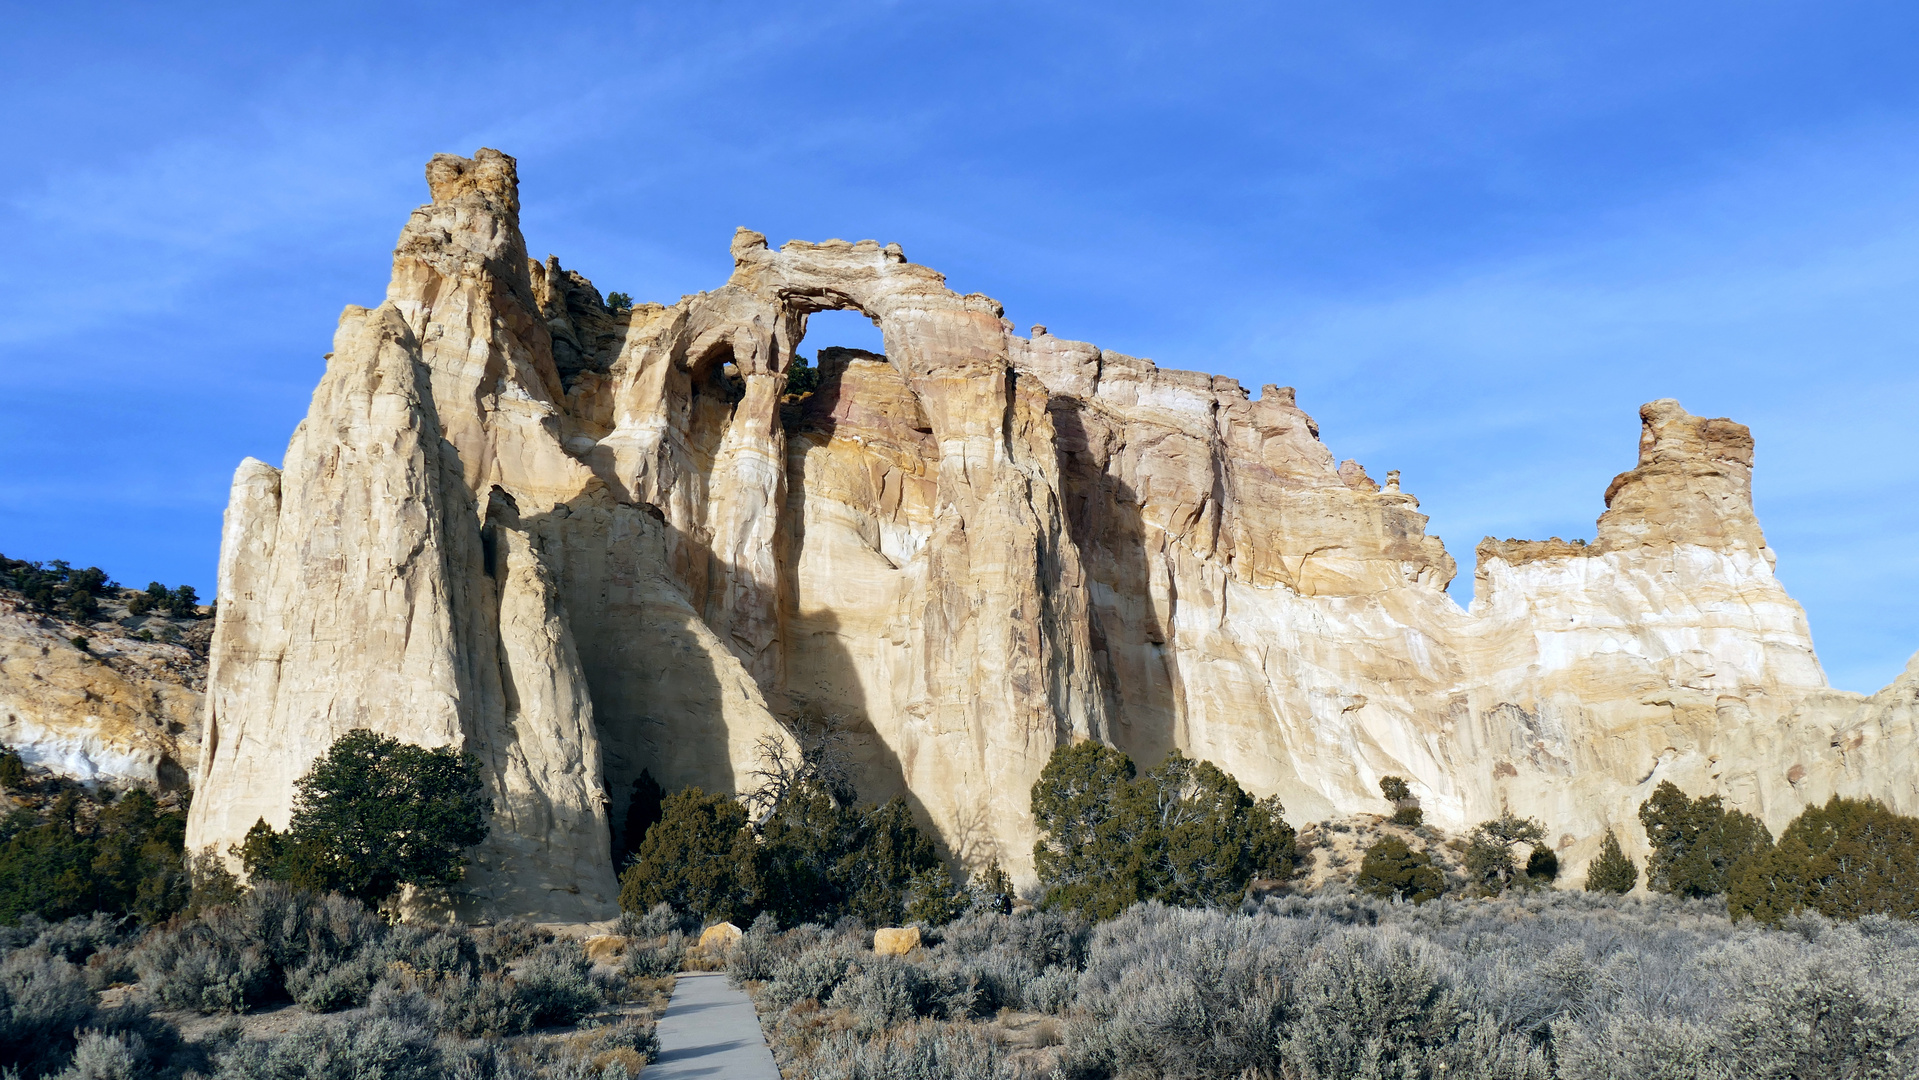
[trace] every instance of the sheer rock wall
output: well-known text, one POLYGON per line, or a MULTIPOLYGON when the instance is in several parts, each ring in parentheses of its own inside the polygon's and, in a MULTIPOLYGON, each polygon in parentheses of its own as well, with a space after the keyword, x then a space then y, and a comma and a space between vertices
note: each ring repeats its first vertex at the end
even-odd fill
POLYGON ((642 769, 668 788, 749 789, 759 743, 811 723, 840 731, 869 798, 904 794, 958 863, 998 859, 1025 877, 1034 837, 1025 792, 1060 741, 1102 738, 1149 762, 1174 747, 1218 763, 1260 794, 1279 792, 1295 820, 1380 808, 1378 776, 1408 776, 1434 822, 1456 829, 1510 807, 1545 818, 1576 873, 1610 824, 1633 845, 1632 811, 1662 778, 1725 795, 1780 827, 1805 802, 1837 789, 1915 807, 1911 673, 1876 699, 1827 690, 1800 609, 1779 585, 1750 503, 1751 436, 1741 424, 1693 417, 1671 400, 1645 406, 1639 465, 1613 482, 1595 543, 1488 541, 1480 545, 1476 602, 1464 612, 1443 592, 1456 567, 1410 495, 1332 457, 1286 387, 1261 391, 1011 326, 991 298, 956 294, 892 245, 791 242, 776 250, 745 229, 733 239, 734 274, 720 289, 616 313, 581 275, 525 257, 513 159, 485 149, 470 160, 442 154, 427 167, 433 199, 404 228, 385 304, 345 312, 328 370, 281 469, 244 462, 228 512, 202 759, 189 843, 225 847, 258 818, 285 824, 293 779, 341 731, 361 726, 481 755, 497 807, 493 833, 454 904, 460 912, 584 920, 612 913, 614 847, 642 769), (860 310, 882 329, 885 355, 829 349, 817 392, 783 401, 787 373, 811 313, 860 310))

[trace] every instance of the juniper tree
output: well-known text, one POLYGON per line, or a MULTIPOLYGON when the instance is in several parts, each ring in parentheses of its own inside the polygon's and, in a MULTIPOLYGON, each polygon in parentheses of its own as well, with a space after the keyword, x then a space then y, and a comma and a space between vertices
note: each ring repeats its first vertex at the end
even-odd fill
POLYGON ((262 820, 250 830, 239 851, 249 875, 279 880, 316 891, 338 891, 374 906, 391 898, 403 885, 444 886, 459 882, 467 862, 466 850, 486 837, 491 803, 484 794, 477 757, 451 747, 429 749, 358 728, 340 737, 296 783, 294 807, 288 830, 282 835, 262 820))
POLYGON ((1692 800, 1670 781, 1663 781, 1638 812, 1653 849, 1647 867, 1647 885, 1655 891, 1693 898, 1723 894, 1733 865, 1743 857, 1762 853, 1773 845, 1771 836, 1759 819, 1743 812, 1723 810, 1718 794, 1692 800))
POLYGON ((1585 886, 1586 891, 1624 894, 1630 891, 1638 881, 1639 872, 1637 867, 1623 852, 1615 833, 1608 829, 1601 852, 1589 866, 1585 886))
POLYGON ((1547 846, 1541 845, 1533 847, 1525 867, 1525 875, 1529 882, 1536 886, 1548 885, 1557 878, 1560 870, 1560 864, 1556 853, 1547 846))
POLYGON ((0 747, 0 789, 18 791, 26 784, 27 774, 24 762, 20 754, 10 747, 0 747))
POLYGON ((1417 903, 1438 897, 1444 890, 1444 877, 1427 853, 1413 850, 1401 839, 1395 836, 1386 836, 1366 850, 1353 886, 1362 892, 1381 897, 1396 896, 1417 903))
POLYGON ((1919 917, 1919 819, 1897 814, 1875 800, 1850 800, 1835 795, 1823 806, 1809 807, 1789 824, 1772 848, 1746 855, 1730 871, 1727 897, 1732 916, 1776 924, 1798 909, 1809 908, 1832 918, 1855 918, 1880 912, 1908 919, 1919 917))
POLYGON ((690 787, 662 799, 660 820, 647 830, 636 858, 621 876, 620 907, 625 911, 641 915, 662 902, 716 921, 744 917, 754 891, 754 843, 745 808, 733 797, 690 787))
POLYGON ((176 617, 193 618, 197 616, 199 604, 196 591, 191 585, 179 585, 167 596, 166 605, 170 613, 176 617))
POLYGON ((1252 878, 1288 878, 1297 866, 1293 832, 1276 797, 1256 801, 1230 776, 1208 762, 1191 760, 1175 750, 1159 767, 1140 777, 1126 754, 1090 741, 1058 748, 1032 789, 1032 807, 1042 835, 1034 851, 1047 907, 1076 910, 1090 918, 1108 918, 1137 901, 1150 899, 1183 906, 1215 906, 1239 900, 1252 878))
POLYGON ((1378 782, 1382 796, 1395 807, 1391 819, 1394 824, 1406 826, 1419 826, 1423 821, 1423 810, 1415 804, 1410 786, 1405 779, 1397 776, 1385 776, 1378 782))
POLYGON ((834 868, 835 891, 844 897, 845 910, 872 925, 897 925, 905 920, 905 906, 917 880, 924 889, 927 875, 947 875, 930 840, 922 833, 904 799, 897 797, 884 804, 859 812, 853 841, 834 868))
POLYGON ((1515 882, 1516 866, 1513 848, 1522 843, 1536 849, 1544 842, 1544 825, 1532 818, 1518 818, 1507 810, 1498 818, 1483 822, 1474 828, 1468 837, 1468 848, 1465 859, 1467 871, 1477 885, 1489 895, 1497 895, 1515 882))

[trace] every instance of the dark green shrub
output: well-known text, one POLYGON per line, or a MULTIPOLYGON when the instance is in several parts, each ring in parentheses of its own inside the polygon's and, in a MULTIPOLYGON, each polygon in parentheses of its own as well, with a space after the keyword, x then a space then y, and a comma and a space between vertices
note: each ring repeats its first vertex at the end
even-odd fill
POLYGON ((1011 880, 995 857, 985 869, 974 875, 968 884, 969 901, 969 911, 1005 914, 1011 911, 1015 895, 1011 880))
POLYGON ((1401 839, 1388 835, 1370 847, 1366 852, 1353 886, 1363 893, 1383 897, 1395 896, 1417 903, 1438 897, 1444 890, 1444 877, 1427 853, 1413 850, 1401 839))
POLYGON ((631 295, 623 292, 616 291, 608 294, 606 298, 608 308, 615 313, 623 313, 631 310, 633 306, 633 299, 631 295))
POLYGON ((907 889, 904 907, 904 921, 934 926, 944 925, 966 912, 974 900, 967 890, 959 887, 945 867, 932 867, 914 876, 907 889))
POLYGON ((635 915, 665 903, 673 909, 694 912, 714 921, 731 920, 744 914, 753 898, 754 843, 745 808, 730 796, 689 788, 663 799, 660 820, 647 831, 636 858, 621 876, 620 908, 635 915))
POLYGON ((1277 798, 1255 800, 1229 775, 1207 762, 1196 762, 1175 751, 1157 768, 1141 777, 1126 754, 1090 741, 1057 748, 1032 790, 1032 807, 1042 835, 1034 850, 1046 907, 1077 910, 1090 918, 1108 918, 1138 901, 1153 899, 1183 906, 1211 906, 1239 901, 1252 878, 1290 878, 1296 867, 1293 829, 1285 823, 1277 798))
MULTIPOLYGON (((930 840, 921 832, 904 800, 897 797, 882 805, 855 811, 855 825, 852 835, 842 838, 847 850, 835 863, 832 875, 833 892, 844 898, 843 910, 872 926, 898 925, 906 920, 905 908, 917 885, 927 877, 946 873, 930 840)), ((778 913, 789 924, 808 920, 808 916, 797 912, 778 913)), ((823 907, 808 914, 814 919, 832 907, 823 907)), ((763 868, 771 861, 762 859, 763 868)))
POLYGON ((1403 778, 1396 776, 1386 776, 1381 778, 1379 785, 1383 797, 1395 806, 1391 819, 1394 824, 1409 827, 1415 827, 1423 823, 1423 811, 1417 804, 1409 784, 1403 778))
POLYGON ((1544 845, 1534 847, 1529 855, 1525 869, 1526 876, 1533 885, 1547 885, 1557 879, 1560 871, 1560 862, 1555 852, 1544 845))
POLYGON ((74 635, 68 640, 75 648, 84 653, 90 652, 90 641, 85 635, 74 635))
POLYGON ((241 846, 241 857, 250 877, 284 881, 312 892, 336 891, 373 905, 388 900, 404 885, 443 886, 459 882, 466 864, 465 849, 485 839, 490 802, 483 793, 477 757, 450 747, 429 750, 361 729, 342 735, 296 784, 295 805, 287 833, 279 834, 263 821, 256 823, 241 846))
POLYGON ((13 924, 29 913, 52 921, 97 911, 134 916, 147 924, 164 920, 185 906, 190 891, 184 865, 185 812, 163 807, 150 793, 136 787, 115 798, 109 789, 100 789, 94 797, 115 800, 100 807, 77 785, 67 784, 47 811, 16 810, 0 824, 0 923, 13 924))
POLYGON ((19 753, 10 747, 0 747, 0 789, 18 791, 26 785, 27 773, 24 761, 19 753))
POLYGON ((99 606, 96 598, 90 593, 76 590, 70 593, 65 602, 64 606, 69 616, 78 621, 85 622, 93 620, 98 614, 99 606))
POLYGON ((128 614, 134 616, 145 616, 155 607, 152 600, 145 592, 133 594, 127 601, 128 614))
POLYGON ((1720 796, 1714 795, 1692 800, 1670 782, 1661 782, 1650 800, 1641 805, 1639 816, 1653 848, 1646 873, 1651 890, 1692 898, 1723 894, 1733 866, 1743 857, 1760 854, 1772 847, 1772 838, 1762 823, 1750 814, 1722 809, 1720 796))
POLYGON ((1850 800, 1835 795, 1823 806, 1809 807, 1790 823, 1772 848, 1750 854, 1733 865, 1726 896, 1733 916, 1776 925, 1798 910, 1809 909, 1831 918, 1856 919, 1869 914, 1885 914, 1907 919, 1919 918, 1919 819, 1897 814, 1875 800, 1850 800))
POLYGON ((1590 865, 1585 887, 1589 892, 1628 893, 1638 881, 1638 868, 1623 852, 1615 834, 1609 829, 1600 854, 1590 865))

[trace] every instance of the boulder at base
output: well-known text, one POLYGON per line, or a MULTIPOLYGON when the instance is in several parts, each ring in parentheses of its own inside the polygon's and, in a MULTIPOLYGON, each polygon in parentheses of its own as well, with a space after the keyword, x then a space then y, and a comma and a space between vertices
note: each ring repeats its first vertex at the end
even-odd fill
POLYGON ((742 929, 730 922, 722 922, 706 928, 702 933, 698 947, 702 952, 723 953, 733 948, 744 935, 742 929))
POLYGON ((905 928, 882 928, 875 932, 873 949, 878 955, 905 955, 921 946, 921 936, 919 928, 915 927, 905 928))

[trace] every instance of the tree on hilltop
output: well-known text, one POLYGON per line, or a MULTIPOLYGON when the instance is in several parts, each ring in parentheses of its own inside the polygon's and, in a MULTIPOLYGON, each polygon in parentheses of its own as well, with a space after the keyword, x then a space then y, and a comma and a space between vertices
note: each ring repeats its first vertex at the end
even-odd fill
POLYGON ((1414 850, 1397 836, 1386 836, 1367 849, 1353 884, 1359 891, 1381 897, 1397 896, 1415 904, 1440 896, 1444 890, 1444 877, 1427 853, 1414 850))

